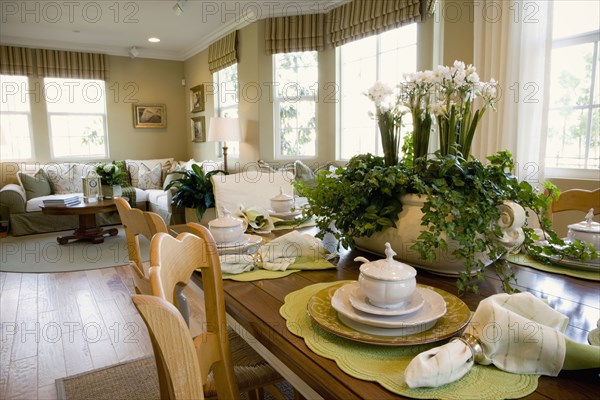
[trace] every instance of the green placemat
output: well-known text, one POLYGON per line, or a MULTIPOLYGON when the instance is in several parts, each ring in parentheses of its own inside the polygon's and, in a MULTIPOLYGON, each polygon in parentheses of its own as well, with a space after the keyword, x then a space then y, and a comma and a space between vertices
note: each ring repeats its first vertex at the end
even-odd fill
POLYGON ((440 344, 434 344, 410 346, 380 346, 357 342, 342 338, 328 332, 313 324, 305 309, 311 295, 340 282, 315 284, 291 293, 286 296, 284 305, 280 308, 280 314, 286 319, 288 329, 297 336, 303 337, 308 347, 317 354, 335 361, 342 370, 350 375, 359 379, 377 382, 393 393, 414 398, 455 399, 459 400, 474 399, 499 399, 524 397, 537 389, 538 375, 524 375, 507 373, 492 366, 475 365, 470 372, 458 381, 436 388, 427 388, 411 389, 404 383, 404 371, 411 360, 419 353, 440 344))
POLYGON ((275 279, 287 276, 293 273, 302 271, 303 270, 318 270, 335 268, 335 265, 325 259, 312 260, 308 257, 298 257, 295 263, 291 265, 284 271, 277 271, 261 269, 261 268, 238 274, 230 274, 224 273, 222 276, 223 279, 245 282, 266 279, 275 279))
POLYGON ((573 267, 563 266, 555 264, 546 264, 539 262, 532 258, 522 253, 510 254, 507 257, 507 261, 516 264, 533 268, 539 270, 552 273, 565 275, 588 280, 600 281, 600 271, 589 271, 574 269, 573 267))

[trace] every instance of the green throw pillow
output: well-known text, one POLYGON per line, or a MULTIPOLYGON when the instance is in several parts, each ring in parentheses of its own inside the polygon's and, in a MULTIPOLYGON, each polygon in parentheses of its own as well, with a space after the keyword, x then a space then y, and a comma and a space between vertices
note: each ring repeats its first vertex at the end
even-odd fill
POLYGON ((27 200, 35 198, 52 194, 52 189, 50 183, 46 174, 41 168, 34 176, 31 176, 21 172, 18 173, 18 178, 26 193, 27 200))

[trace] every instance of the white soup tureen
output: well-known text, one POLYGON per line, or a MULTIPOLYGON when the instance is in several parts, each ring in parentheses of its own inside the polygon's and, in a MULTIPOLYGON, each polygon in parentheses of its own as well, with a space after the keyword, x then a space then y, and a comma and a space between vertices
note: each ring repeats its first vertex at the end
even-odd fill
POLYGON ((586 214, 585 221, 574 224, 568 225, 568 239, 572 241, 579 240, 586 243, 590 243, 600 252, 600 223, 591 220, 594 216, 594 210, 593 208, 586 214))
POLYGON ((243 222, 241 219, 233 217, 229 211, 223 208, 223 217, 212 220, 208 222, 209 230, 213 236, 217 244, 235 243, 239 242, 244 232, 243 222))
POLYGON ((364 294, 372 305, 383 308, 400 308, 410 300, 414 293, 416 288, 416 270, 410 265, 397 261, 393 258, 396 254, 391 247, 390 243, 386 242, 385 248, 386 259, 377 260, 372 262, 363 257, 357 257, 353 260, 363 262, 360 268, 359 285, 364 294))

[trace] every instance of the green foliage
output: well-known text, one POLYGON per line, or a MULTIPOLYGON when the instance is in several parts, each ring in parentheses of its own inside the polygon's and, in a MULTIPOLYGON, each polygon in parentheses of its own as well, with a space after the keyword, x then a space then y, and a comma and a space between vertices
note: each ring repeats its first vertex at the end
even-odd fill
MULTIPOLYGON (((426 229, 422 231, 412 249, 418 251, 421 258, 428 261, 435 261, 438 250, 448 250, 448 240, 456 241, 459 245, 452 255, 464 259, 466 269, 456 282, 460 293, 467 291, 478 292, 478 281, 483 280, 483 262, 475 258, 476 253, 484 252, 493 260, 505 253, 505 249, 493 238, 502 236, 498 222, 500 215, 498 207, 506 200, 511 200, 523 207, 527 214, 531 212, 537 214, 541 228, 551 235, 550 243, 556 246, 535 246, 536 237, 533 229, 525 227, 525 247, 534 254, 562 252, 566 255, 584 257, 584 253, 593 256, 593 251, 580 243, 569 247, 551 230, 551 222, 546 216, 550 200, 549 196, 539 192, 526 181, 519 182, 510 172, 514 167, 511 155, 507 150, 488 157, 489 165, 484 165, 477 159, 466 160, 459 155, 442 155, 438 152, 432 159, 418 158, 410 161, 414 163, 411 169, 404 163, 392 166, 385 166, 383 158, 368 154, 353 157, 345 168, 338 168, 334 174, 323 171, 317 177, 316 184, 312 189, 301 183, 296 184, 299 189, 303 190, 309 201, 307 215, 315 216, 322 235, 328 232, 333 233, 342 247, 354 246, 354 237, 369 236, 388 227, 394 227, 402 206, 399 198, 406 193, 416 193, 428 196, 422 209, 423 213, 422 224, 426 229)), ((497 262, 495 266, 505 291, 513 291, 514 274, 507 263, 497 262)), ((556 188, 547 183, 547 191, 553 195, 557 193, 556 188)))
POLYGON ((101 179, 102 184, 109 185, 118 185, 122 184, 125 180, 127 176, 127 172, 123 168, 119 168, 118 164, 115 160, 111 163, 106 163, 102 162, 95 165, 95 171, 101 179))
POLYGON ((211 171, 205 174, 200 166, 196 164, 192 164, 191 170, 175 171, 170 174, 180 174, 184 176, 174 180, 168 184, 165 190, 169 190, 173 187, 176 188, 176 192, 173 196, 172 201, 174 205, 179 207, 194 208, 199 219, 201 219, 207 208, 214 207, 215 204, 212 183, 210 177, 218 173, 229 174, 222 170, 217 170, 211 171))

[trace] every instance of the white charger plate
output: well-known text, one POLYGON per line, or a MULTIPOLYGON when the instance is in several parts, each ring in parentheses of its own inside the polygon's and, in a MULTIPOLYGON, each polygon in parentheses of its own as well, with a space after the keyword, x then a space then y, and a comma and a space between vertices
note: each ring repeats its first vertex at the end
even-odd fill
POLYGON ((217 243, 216 246, 218 250, 228 250, 235 249, 244 250, 251 246, 259 244, 262 240, 262 237, 254 235, 247 234, 243 234, 241 239, 237 242, 220 243, 222 244, 217 243))
POLYGON ((366 325, 383 328, 404 328, 414 326, 424 325, 435 321, 446 314, 446 304, 442 296, 434 291, 423 287, 417 287, 416 291, 421 295, 425 303, 419 311, 414 313, 396 316, 383 316, 370 314, 354 309, 349 299, 350 295, 350 284, 341 287, 335 292, 331 300, 332 307, 340 314, 353 321, 366 325))
POLYGON ((360 284, 357 282, 347 285, 347 289, 349 292, 349 300, 352 306, 356 309, 370 314, 388 316, 395 316, 413 313, 422 308, 425 302, 422 295, 416 290, 407 304, 399 308, 382 308, 371 304, 368 298, 360 288, 360 284))

